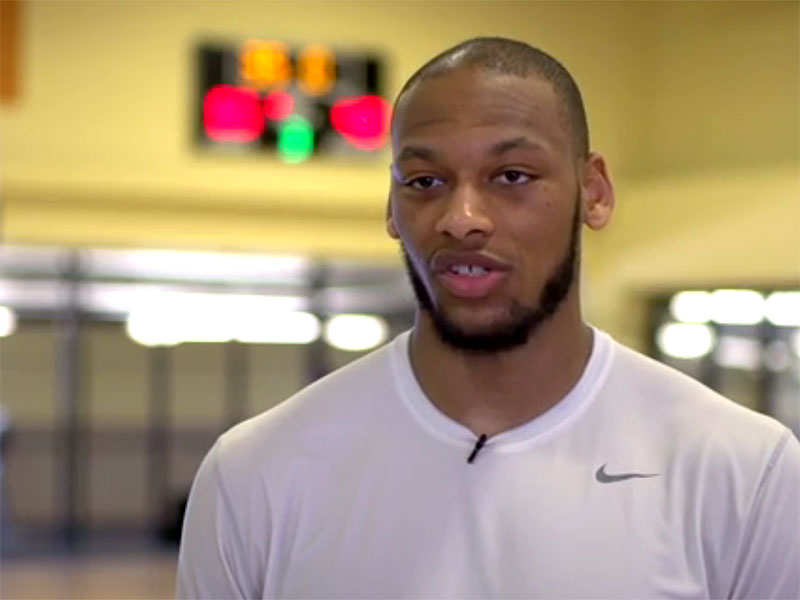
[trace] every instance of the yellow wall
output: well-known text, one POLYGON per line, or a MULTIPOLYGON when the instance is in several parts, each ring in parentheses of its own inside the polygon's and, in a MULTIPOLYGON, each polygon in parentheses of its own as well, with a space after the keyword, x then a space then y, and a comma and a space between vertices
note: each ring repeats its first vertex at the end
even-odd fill
MULTIPOLYGON (((387 60, 391 95, 418 64, 447 45, 474 34, 498 32, 535 40, 575 65, 592 85, 593 107, 603 122, 622 121, 631 52, 624 33, 626 14, 616 5, 609 16, 603 4, 347 2, 172 3, 45 2, 27 5, 24 33, 24 93, 19 106, 2 111, 3 168, 6 239, 16 241, 197 246, 309 251, 319 253, 395 255, 394 245, 385 238, 381 224, 388 171, 386 154, 372 161, 319 160, 292 167, 263 157, 225 158, 204 156, 193 150, 190 140, 193 84, 192 52, 198 41, 209 37, 236 40, 253 34, 297 41, 320 40, 345 48, 366 47, 382 50, 387 60), (600 73, 592 63, 591 41, 599 18, 609 30, 604 51, 610 62, 600 73)), ((610 135, 610 151, 621 155, 623 145, 610 135)))
POLYGON ((204 156, 191 147, 193 51, 198 41, 210 38, 238 40, 248 36, 274 37, 296 42, 323 41, 342 48, 366 47, 383 51, 388 63, 390 95, 421 62, 447 45, 476 34, 499 34, 526 39, 554 53, 571 69, 583 88, 592 127, 593 145, 608 156, 619 190, 618 216, 608 232, 587 239, 589 307, 615 327, 620 326, 608 310, 624 294, 659 282, 796 281, 798 270, 798 183, 800 80, 797 2, 266 2, 80 2, 27 2, 23 10, 21 99, 0 112, 0 190, 3 200, 2 234, 6 242, 212 248, 396 258, 396 246, 385 237, 382 224, 389 155, 369 161, 315 160, 291 167, 262 156, 235 157, 204 156))

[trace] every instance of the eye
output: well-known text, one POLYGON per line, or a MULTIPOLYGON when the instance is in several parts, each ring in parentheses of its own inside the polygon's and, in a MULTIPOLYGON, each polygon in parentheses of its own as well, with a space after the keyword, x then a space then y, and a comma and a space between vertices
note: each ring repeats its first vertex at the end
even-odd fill
POLYGON ((403 185, 419 190, 427 190, 443 185, 444 181, 441 177, 427 176, 421 176, 408 179, 403 182, 403 185))
POLYGON ((530 181, 535 178, 533 176, 518 170, 508 169, 493 177, 493 181, 503 184, 508 185, 522 184, 530 181))

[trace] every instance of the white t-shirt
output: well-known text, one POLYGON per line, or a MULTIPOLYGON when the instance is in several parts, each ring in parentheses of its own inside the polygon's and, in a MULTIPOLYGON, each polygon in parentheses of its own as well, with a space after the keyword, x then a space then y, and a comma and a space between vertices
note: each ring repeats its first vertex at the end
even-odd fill
POLYGON ((193 486, 186 516, 178 570, 178 597, 200 598, 800 598, 800 445, 785 426, 724 399, 690 378, 630 350, 596 330, 591 358, 580 380, 562 401, 534 420, 489 439, 471 465, 466 460, 476 443, 475 434, 437 410, 423 393, 409 365, 407 332, 386 346, 311 385, 286 402, 231 429, 221 437, 204 460, 193 486))

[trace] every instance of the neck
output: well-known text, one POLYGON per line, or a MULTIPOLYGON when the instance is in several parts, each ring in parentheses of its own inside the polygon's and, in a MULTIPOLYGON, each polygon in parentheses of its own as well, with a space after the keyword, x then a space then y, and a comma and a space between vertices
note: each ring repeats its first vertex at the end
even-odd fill
POLYGON ((539 327, 525 344, 507 351, 483 354, 461 351, 442 342, 435 330, 430 316, 425 312, 418 313, 410 345, 410 357, 413 370, 422 388, 430 400, 442 412, 479 435, 492 436, 522 424, 542 414, 561 400, 580 378, 591 354, 592 330, 581 320, 579 306, 565 302, 565 306, 539 327))

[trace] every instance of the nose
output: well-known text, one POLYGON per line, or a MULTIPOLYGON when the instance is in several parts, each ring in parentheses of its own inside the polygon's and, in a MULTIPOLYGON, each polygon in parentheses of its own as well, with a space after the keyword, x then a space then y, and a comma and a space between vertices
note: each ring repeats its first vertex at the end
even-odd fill
POLYGON ((436 228, 437 233, 450 236, 456 239, 463 240, 469 238, 481 238, 490 236, 494 230, 494 224, 486 210, 486 199, 471 185, 465 184, 455 188, 446 200, 444 212, 438 220, 436 228))

